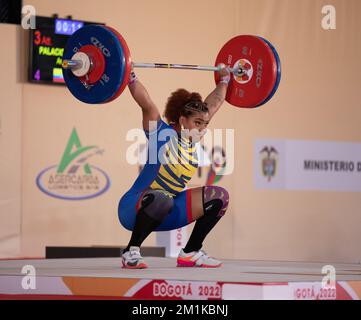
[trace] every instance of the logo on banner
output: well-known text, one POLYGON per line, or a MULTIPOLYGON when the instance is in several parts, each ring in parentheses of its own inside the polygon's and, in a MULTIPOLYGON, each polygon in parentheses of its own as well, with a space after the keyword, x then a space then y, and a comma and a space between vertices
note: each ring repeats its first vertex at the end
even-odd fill
POLYGON ((256 188, 261 189, 311 190, 328 191, 361 192, 361 143, 349 142, 321 141, 295 140, 269 140, 263 139, 255 141, 254 150, 254 158, 257 164, 254 166, 255 182, 256 188))
POLYGON ((105 151, 94 145, 82 147, 79 137, 75 128, 74 128, 69 139, 62 157, 59 164, 51 166, 40 172, 36 180, 37 185, 40 190, 46 194, 53 197, 66 200, 81 200, 93 198, 99 196, 107 191, 110 186, 110 179, 104 171, 90 164, 90 160, 95 156, 101 156, 105 151))
MULTIPOLYGON (((211 164, 208 171, 207 176, 206 185, 211 185, 215 184, 219 182, 223 176, 227 163, 227 159, 225 150, 220 146, 214 146, 211 151, 210 156, 211 160, 211 164)), ((200 175, 202 175, 201 167, 199 167, 200 175)), ((206 151, 207 149, 204 145, 203 147, 206 151)))
POLYGON ((278 160, 278 152, 274 147, 270 146, 266 146, 260 151, 261 161, 261 167, 263 176, 270 182, 272 178, 276 176, 277 172, 278 160))

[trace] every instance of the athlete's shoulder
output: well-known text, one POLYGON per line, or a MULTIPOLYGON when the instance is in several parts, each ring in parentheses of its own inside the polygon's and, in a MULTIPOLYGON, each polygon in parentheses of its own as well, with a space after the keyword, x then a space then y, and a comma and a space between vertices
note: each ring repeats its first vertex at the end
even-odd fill
POLYGON ((174 128, 161 118, 158 121, 151 126, 153 129, 147 130, 143 129, 146 135, 148 139, 150 135, 157 134, 164 130, 172 130, 175 132, 174 128))

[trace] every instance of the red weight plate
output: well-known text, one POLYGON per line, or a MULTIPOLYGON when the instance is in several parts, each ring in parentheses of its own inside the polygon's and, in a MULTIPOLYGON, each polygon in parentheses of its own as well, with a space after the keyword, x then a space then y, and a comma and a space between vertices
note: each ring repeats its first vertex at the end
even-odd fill
POLYGON ((121 85, 118 90, 113 97, 112 97, 106 102, 110 102, 114 100, 119 97, 124 90, 125 88, 128 84, 131 71, 131 60, 130 51, 125 40, 118 31, 111 27, 107 26, 105 26, 108 30, 112 31, 118 39, 123 49, 124 57, 125 70, 122 84, 121 85))
MULTIPOLYGON (((245 108, 253 108, 258 106, 269 97, 275 86, 278 74, 277 63, 275 56, 271 48, 261 39, 257 37, 249 35, 241 35, 232 39, 225 44, 219 53, 216 59, 216 65, 223 63, 228 66, 233 67, 241 66, 247 73, 240 76, 231 75, 231 80, 228 86, 226 101, 235 106, 245 108)), ((218 72, 215 72, 215 80, 217 84, 220 80, 218 72)))
POLYGON ((92 45, 85 45, 80 48, 79 51, 87 54, 92 62, 92 66, 89 72, 86 76, 82 77, 80 77, 80 81, 87 82, 85 83, 93 84, 100 80, 104 73, 105 69, 105 59, 101 51, 96 47, 92 45))

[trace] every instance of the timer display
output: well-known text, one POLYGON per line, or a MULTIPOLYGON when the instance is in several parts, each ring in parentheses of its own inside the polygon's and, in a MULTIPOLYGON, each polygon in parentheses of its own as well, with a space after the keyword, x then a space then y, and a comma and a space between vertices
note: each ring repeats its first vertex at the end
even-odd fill
POLYGON ((28 80, 33 83, 46 84, 64 84, 62 69, 62 58, 67 41, 74 32, 86 25, 93 24, 100 24, 102 23, 79 21, 36 16, 36 29, 30 30, 29 63, 28 80))

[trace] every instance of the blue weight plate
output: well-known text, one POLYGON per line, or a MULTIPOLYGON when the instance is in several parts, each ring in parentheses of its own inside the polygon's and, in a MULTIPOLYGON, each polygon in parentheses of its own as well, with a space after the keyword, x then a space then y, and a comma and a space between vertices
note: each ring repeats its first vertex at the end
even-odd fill
POLYGON ((116 94, 123 83, 126 70, 126 61, 124 51, 115 34, 105 27, 98 25, 90 25, 82 28, 77 31, 69 38, 64 51, 63 59, 71 59, 74 54, 82 47, 86 45, 93 45, 100 49, 105 58, 105 70, 103 75, 99 81, 91 85, 85 84, 69 70, 63 69, 64 80, 71 93, 79 100, 85 103, 92 104, 96 104, 105 103, 116 94))
POLYGON ((258 107, 266 103, 273 97, 279 86, 279 85, 281 78, 281 64, 279 56, 276 50, 272 44, 269 41, 262 37, 258 37, 261 39, 266 42, 268 46, 272 49, 273 53, 274 53, 277 64, 277 78, 273 89, 267 98, 256 107, 258 107))

